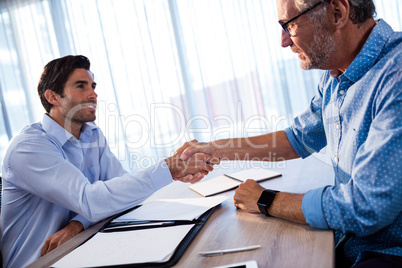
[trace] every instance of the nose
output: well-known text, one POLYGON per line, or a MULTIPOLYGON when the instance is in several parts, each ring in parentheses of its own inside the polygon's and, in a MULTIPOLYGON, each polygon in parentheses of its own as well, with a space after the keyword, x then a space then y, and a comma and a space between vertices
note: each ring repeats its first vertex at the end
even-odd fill
POLYGON ((293 43, 292 39, 286 34, 284 30, 282 30, 281 33, 281 45, 284 49, 285 48, 292 45, 293 43))
POLYGON ((89 100, 96 100, 98 96, 96 92, 94 91, 96 90, 92 90, 89 96, 88 97, 89 100))

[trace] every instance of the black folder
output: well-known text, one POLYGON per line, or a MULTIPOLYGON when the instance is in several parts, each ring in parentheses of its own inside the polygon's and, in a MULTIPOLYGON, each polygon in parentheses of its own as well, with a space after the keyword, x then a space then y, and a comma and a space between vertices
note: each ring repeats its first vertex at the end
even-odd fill
MULTIPOLYGON (((191 221, 172 221, 172 224, 165 225, 147 226, 143 226, 139 227, 135 225, 131 225, 128 223, 125 228, 120 229, 120 228, 114 231, 136 230, 154 228, 162 228, 166 226, 170 226, 188 224, 195 224, 195 225, 184 238, 180 243, 169 260, 165 262, 157 262, 139 263, 109 266, 102 266, 105 267, 171 267, 177 263, 188 247, 201 229, 216 207, 213 207, 196 219, 191 221)), ((111 231, 110 227, 116 226, 116 223, 112 223, 113 219, 106 223, 100 231, 103 232, 111 231)))
MULTIPOLYGON (((215 206, 204 213, 196 219, 192 220, 184 221, 183 220, 177 221, 149 221, 151 224, 147 224, 139 226, 138 222, 124 222, 126 223, 113 222, 114 219, 121 216, 130 211, 137 208, 137 207, 134 208, 115 216, 111 219, 101 228, 99 232, 120 232, 138 230, 157 228, 162 228, 168 226, 173 226, 189 224, 194 225, 187 234, 181 241, 176 248, 174 252, 168 260, 164 262, 153 262, 122 264, 99 266, 95 267, 171 267, 177 263, 186 250, 217 206, 215 206), (151 223, 156 223, 154 225, 151 223)), ((91 239, 90 237, 87 241, 91 239)))

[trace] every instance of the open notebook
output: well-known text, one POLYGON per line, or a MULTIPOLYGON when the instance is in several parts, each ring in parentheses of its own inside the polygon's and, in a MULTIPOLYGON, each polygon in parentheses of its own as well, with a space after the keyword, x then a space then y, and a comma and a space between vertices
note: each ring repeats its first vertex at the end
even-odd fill
POLYGON ((252 169, 246 170, 228 175, 223 175, 210 179, 206 181, 202 181, 193 185, 189 186, 190 189, 205 197, 211 196, 220 193, 231 190, 237 188, 240 184, 248 179, 252 179, 258 182, 281 176, 281 173, 266 169, 262 168, 254 168, 252 169))

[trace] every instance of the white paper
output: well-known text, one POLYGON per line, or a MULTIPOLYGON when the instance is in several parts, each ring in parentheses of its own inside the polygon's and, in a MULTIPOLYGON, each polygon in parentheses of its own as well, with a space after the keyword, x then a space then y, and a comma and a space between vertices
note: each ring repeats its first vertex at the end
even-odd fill
POLYGON ((53 267, 90 267, 127 264, 151 262, 162 262, 167 261, 181 241, 195 224, 189 225, 182 225, 170 227, 158 228, 120 232, 98 233, 89 240, 54 264, 53 267))
POLYGON ((252 179, 258 182, 258 181, 265 180, 271 178, 276 177, 281 175, 281 173, 266 169, 262 168, 252 168, 254 169, 250 169, 231 174, 229 175, 243 181, 244 182, 248 179, 252 179))
POLYGON ((219 204, 228 199, 228 196, 215 196, 217 197, 201 198, 166 199, 160 199, 148 202, 144 204, 140 207, 113 220, 113 222, 118 222, 142 220, 162 220, 166 221, 179 220, 192 220, 197 218, 211 208, 219 204))
POLYGON ((242 180, 244 182, 248 179, 252 179, 258 182, 261 181, 280 176, 280 173, 274 171, 261 168, 251 169, 242 171, 228 175, 239 180, 232 179, 224 175, 216 177, 206 181, 197 183, 193 185, 189 186, 190 189, 205 197, 233 189, 240 185, 242 180))
POLYGON ((204 182, 197 183, 188 187, 192 190, 205 197, 212 195, 223 192, 228 190, 233 189, 240 185, 241 182, 234 180, 222 175, 211 179, 204 182))

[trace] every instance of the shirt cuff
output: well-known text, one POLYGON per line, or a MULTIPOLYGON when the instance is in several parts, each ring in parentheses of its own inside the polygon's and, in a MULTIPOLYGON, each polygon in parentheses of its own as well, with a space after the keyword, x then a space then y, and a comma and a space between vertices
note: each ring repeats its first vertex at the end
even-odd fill
POLYGON ((149 173, 148 173, 156 190, 160 189, 169 184, 172 183, 173 179, 167 164, 165 160, 161 160, 156 166, 152 167, 151 166, 152 170, 148 170, 149 173))
POLYGON ((78 214, 78 215, 71 219, 70 221, 78 221, 82 223, 84 227, 84 230, 86 230, 86 229, 94 224, 94 222, 89 221, 89 220, 82 216, 78 214))
POLYGON ((325 219, 323 210, 322 205, 322 197, 323 193, 328 186, 325 187, 314 189, 307 192, 304 196, 302 200, 302 210, 308 224, 312 227, 319 229, 330 229, 325 219))
POLYGON ((290 144, 295 151, 300 157, 305 158, 311 155, 311 153, 302 146, 300 144, 298 140, 296 139, 295 134, 292 127, 289 127, 284 130, 288 140, 290 144))

